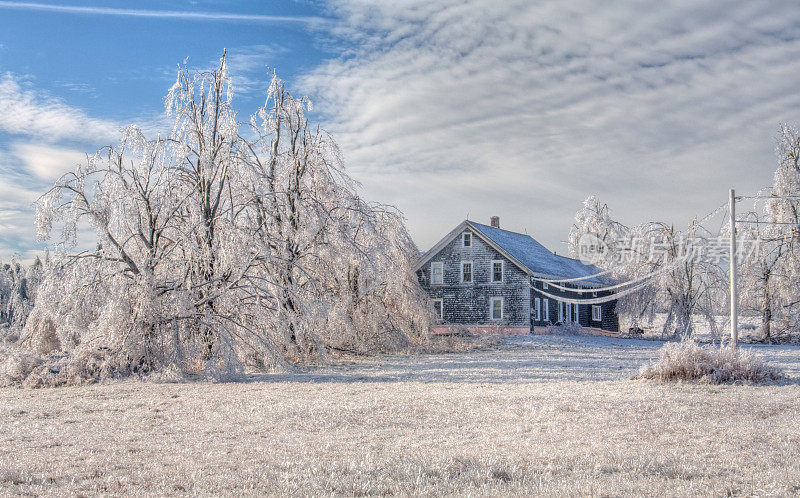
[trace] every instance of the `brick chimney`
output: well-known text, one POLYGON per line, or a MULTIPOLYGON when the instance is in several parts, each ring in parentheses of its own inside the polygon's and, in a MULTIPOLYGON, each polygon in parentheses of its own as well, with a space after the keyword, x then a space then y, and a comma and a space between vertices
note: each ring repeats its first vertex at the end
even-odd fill
POLYGON ((490 220, 490 224, 491 226, 499 229, 500 227, 500 220, 499 216, 492 216, 490 220))

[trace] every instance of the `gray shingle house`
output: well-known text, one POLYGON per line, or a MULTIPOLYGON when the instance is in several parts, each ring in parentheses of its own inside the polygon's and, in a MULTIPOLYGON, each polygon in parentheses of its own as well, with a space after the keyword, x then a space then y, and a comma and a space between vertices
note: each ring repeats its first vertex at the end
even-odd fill
POLYGON ((599 269, 578 260, 554 254, 530 236, 501 229, 498 217, 492 217, 491 226, 467 220, 460 224, 420 258, 415 267, 419 283, 429 295, 439 327, 464 326, 473 331, 515 334, 529 334, 538 326, 576 322, 583 326, 618 332, 619 327, 614 301, 596 304, 581 304, 580 300, 589 300, 603 296, 603 292, 591 291, 607 284, 598 277, 599 269), (581 277, 592 277, 572 283, 556 283, 546 281, 573 279, 581 277))

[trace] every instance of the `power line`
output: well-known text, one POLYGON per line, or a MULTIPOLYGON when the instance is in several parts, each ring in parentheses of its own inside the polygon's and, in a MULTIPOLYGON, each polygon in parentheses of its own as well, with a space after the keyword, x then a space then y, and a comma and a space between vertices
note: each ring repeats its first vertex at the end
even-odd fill
POLYGON ((736 196, 736 200, 750 199, 761 200, 765 200, 772 199, 776 200, 787 199, 800 199, 800 195, 794 195, 778 196, 774 195, 766 196, 760 196, 736 196))
POLYGON ((800 226, 800 223, 792 222, 774 222, 762 221, 740 220, 736 220, 736 223, 754 224, 763 225, 785 225, 800 226))

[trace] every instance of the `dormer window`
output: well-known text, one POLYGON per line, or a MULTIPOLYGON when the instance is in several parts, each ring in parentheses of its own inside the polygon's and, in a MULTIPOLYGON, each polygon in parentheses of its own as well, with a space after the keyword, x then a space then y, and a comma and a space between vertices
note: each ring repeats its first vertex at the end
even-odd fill
POLYGON ((471 233, 466 232, 462 234, 462 247, 471 247, 471 233))

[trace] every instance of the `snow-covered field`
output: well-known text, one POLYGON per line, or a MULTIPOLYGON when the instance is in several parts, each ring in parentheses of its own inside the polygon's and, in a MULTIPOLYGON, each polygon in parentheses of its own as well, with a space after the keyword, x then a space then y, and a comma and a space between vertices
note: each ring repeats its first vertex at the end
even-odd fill
POLYGON ((539 336, 513 339, 494 350, 445 355, 379 357, 315 369, 295 375, 270 375, 239 383, 156 384, 127 381, 80 387, 38 390, 0 389, 0 494, 94 495, 99 494, 269 494, 273 495, 366 494, 473 494, 796 495, 800 488, 800 348, 756 346, 762 354, 788 371, 791 380, 775 386, 665 385, 628 379, 642 362, 655 358, 660 342, 600 338, 539 336))
MULTIPOLYGON (((758 340, 763 338, 763 334, 761 331, 761 316, 747 316, 739 315, 739 336, 741 340, 746 341, 758 340)), ((694 332, 693 337, 700 341, 716 341, 720 339, 713 337, 709 324, 706 318, 700 315, 693 315, 692 320, 694 328, 694 332)), ((667 313, 655 313, 653 322, 648 324, 641 324, 646 336, 651 337, 661 337, 663 332, 663 326, 667 318, 667 313)), ((719 334, 725 342, 730 334, 729 315, 714 315, 719 329, 719 334)), ((620 326, 620 330, 625 331, 633 324, 627 323, 623 317, 620 326)))

